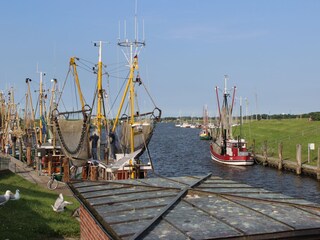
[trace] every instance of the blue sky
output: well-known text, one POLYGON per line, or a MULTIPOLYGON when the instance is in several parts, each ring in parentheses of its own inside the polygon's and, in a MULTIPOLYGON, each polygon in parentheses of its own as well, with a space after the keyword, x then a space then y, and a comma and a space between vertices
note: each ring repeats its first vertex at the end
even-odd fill
MULTIPOLYGON (((217 113, 214 86, 223 87, 223 78, 226 73, 230 78, 228 86, 237 85, 237 98, 248 98, 248 113, 290 113, 295 114, 319 111, 320 69, 320 0, 270 0, 266 1, 246 0, 157 0, 138 0, 138 18, 141 32, 142 19, 144 18, 146 47, 140 53, 140 74, 159 108, 163 110, 164 116, 192 115, 201 117, 203 106, 207 103, 211 117, 217 113)), ((119 22, 127 21, 127 36, 133 36, 135 0, 99 1, 70 0, 66 1, 21 1, 13 0, 0 2, 0 29, 1 33, 0 56, 0 89, 4 90, 13 85, 16 91, 16 101, 20 101, 23 107, 23 98, 26 90, 25 77, 33 79, 32 88, 36 89, 40 78, 36 72, 37 63, 40 70, 46 72, 45 82, 49 88, 51 78, 56 77, 61 84, 65 79, 68 69, 69 57, 76 56, 96 63, 98 50, 92 46, 92 41, 101 40, 110 42, 103 47, 103 60, 112 76, 119 76, 121 73, 113 72, 113 66, 124 60, 117 45, 119 22)), ((91 97, 95 79, 91 76, 79 73, 85 94, 91 97)), ((115 97, 122 83, 121 78, 109 77, 111 97, 115 97)), ((148 105, 143 99, 139 100, 141 104, 148 105)))

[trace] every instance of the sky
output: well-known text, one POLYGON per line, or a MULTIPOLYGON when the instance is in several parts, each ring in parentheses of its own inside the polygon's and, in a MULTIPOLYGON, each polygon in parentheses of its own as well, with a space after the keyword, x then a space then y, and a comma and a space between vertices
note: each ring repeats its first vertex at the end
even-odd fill
MULTIPOLYGON (((141 40, 144 31, 146 45, 139 54, 139 70, 140 76, 157 106, 162 110, 164 116, 202 116, 203 108, 207 104, 210 116, 217 115, 215 87, 223 88, 225 74, 229 76, 228 89, 236 85, 236 108, 241 97, 247 114, 277 114, 281 113, 298 114, 319 111, 320 69, 320 0, 270 0, 266 1, 246 0, 137 0, 138 35, 141 40)), ((61 88, 67 76, 70 57, 75 56, 96 63, 98 59, 98 49, 93 46, 93 41, 103 40, 102 60, 110 77, 105 79, 103 85, 109 92, 109 106, 115 101, 124 79, 123 73, 129 69, 118 70, 120 65, 125 67, 125 58, 117 45, 120 25, 120 38, 124 39, 124 22, 126 22, 126 37, 134 41, 135 0, 96 0, 90 1, 80 0, 32 1, 12 0, 0 2, 0 89, 5 91, 10 87, 15 88, 15 98, 23 109, 27 77, 33 79, 31 86, 36 91, 39 81, 39 71, 47 72, 44 78, 45 87, 49 89, 52 78, 57 78, 61 88)), ((84 93, 90 100, 95 84, 95 76, 78 71, 84 93)), ((139 98, 140 104, 149 107, 149 100, 139 98)), ((71 95, 67 93, 65 102, 73 102, 71 95)))

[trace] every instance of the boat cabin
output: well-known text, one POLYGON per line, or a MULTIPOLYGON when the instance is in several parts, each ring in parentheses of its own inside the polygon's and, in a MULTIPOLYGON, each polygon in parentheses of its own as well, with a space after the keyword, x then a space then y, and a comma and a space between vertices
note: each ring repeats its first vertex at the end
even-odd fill
POLYGON ((228 155, 231 156, 247 156, 250 154, 247 151, 246 145, 246 141, 243 139, 238 140, 232 139, 227 141, 227 146, 226 150, 228 155))

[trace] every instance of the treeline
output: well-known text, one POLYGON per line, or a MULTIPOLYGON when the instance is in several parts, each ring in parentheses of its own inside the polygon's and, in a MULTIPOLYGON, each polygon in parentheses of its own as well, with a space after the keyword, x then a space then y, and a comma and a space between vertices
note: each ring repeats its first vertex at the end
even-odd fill
POLYGON ((297 114, 275 114, 271 115, 265 114, 258 115, 257 118, 258 120, 265 119, 280 119, 278 120, 285 119, 291 119, 302 118, 306 118, 312 121, 320 121, 320 112, 309 112, 311 113, 297 114))
MULTIPOLYGON (((288 119, 305 118, 310 120, 311 121, 320 121, 320 112, 309 112, 311 113, 297 114, 260 114, 248 116, 243 116, 243 118, 257 120, 279 119, 278 120, 284 119, 288 119)), ((202 121, 202 117, 197 117, 186 116, 182 117, 165 117, 161 119, 164 121, 178 121, 179 119, 182 121, 202 121)), ((209 121, 216 119, 214 118, 209 118, 209 121)))

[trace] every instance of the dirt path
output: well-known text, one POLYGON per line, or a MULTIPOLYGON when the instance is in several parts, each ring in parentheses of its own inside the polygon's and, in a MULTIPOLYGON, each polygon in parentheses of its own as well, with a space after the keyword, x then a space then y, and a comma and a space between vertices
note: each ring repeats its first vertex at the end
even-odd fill
MULTIPOLYGON (((3 158, 10 158, 9 169, 10 170, 15 173, 19 175, 25 179, 35 184, 44 187, 42 188, 47 188, 47 182, 49 181, 50 177, 45 175, 39 175, 38 172, 33 169, 33 168, 29 167, 24 163, 14 158, 9 155, 6 155, 2 153, 0 153, 0 157, 3 158)), ((51 190, 57 192, 58 194, 61 193, 65 196, 73 196, 73 195, 69 188, 65 183, 61 183, 59 182, 58 188, 54 190, 51 190)))

